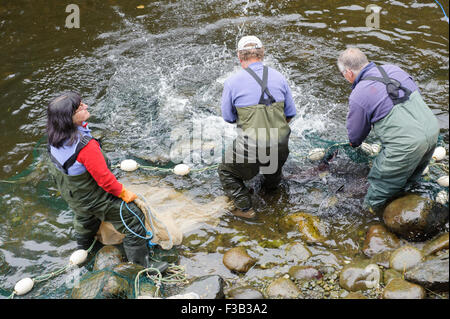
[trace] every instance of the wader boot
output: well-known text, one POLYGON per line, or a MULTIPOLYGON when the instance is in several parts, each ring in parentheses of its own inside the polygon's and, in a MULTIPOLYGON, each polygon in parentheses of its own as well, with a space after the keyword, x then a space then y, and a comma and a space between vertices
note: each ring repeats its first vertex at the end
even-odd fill
POLYGON ((263 72, 263 80, 259 79, 251 68, 244 69, 260 84, 262 90, 260 99, 257 105, 236 108, 237 112, 237 118, 238 136, 226 153, 218 169, 219 178, 226 195, 232 199, 241 217, 252 208, 251 196, 243 181, 251 179, 261 172, 265 177, 265 187, 275 189, 281 179, 282 168, 289 154, 288 142, 291 131, 284 113, 284 101, 276 102, 267 87, 268 70, 265 65, 263 72), (264 98, 265 94, 269 97, 264 98))
POLYGON ((367 77, 362 80, 376 80, 386 84, 389 95, 395 105, 388 115, 373 125, 375 134, 379 137, 382 143, 382 149, 378 156, 374 159, 373 164, 368 176, 368 180, 370 185, 364 201, 364 207, 380 208, 393 196, 403 191, 405 187, 417 181, 430 160, 437 143, 439 132, 439 125, 437 119, 423 100, 418 91, 411 92, 393 79, 390 79, 382 68, 377 66, 384 78, 367 77), (405 92, 403 98, 398 98, 399 88, 405 92))

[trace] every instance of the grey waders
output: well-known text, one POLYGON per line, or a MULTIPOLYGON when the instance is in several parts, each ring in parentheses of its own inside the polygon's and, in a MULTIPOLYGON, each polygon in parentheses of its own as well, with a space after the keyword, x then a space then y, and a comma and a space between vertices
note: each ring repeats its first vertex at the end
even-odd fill
POLYGON ((421 174, 429 162, 436 146, 439 133, 439 125, 435 116, 423 100, 418 91, 411 92, 394 79, 388 77, 383 67, 377 66, 384 78, 366 77, 361 80, 372 80, 384 83, 394 106, 388 115, 373 125, 374 132, 382 142, 382 149, 378 156, 374 159, 373 164, 368 176, 368 180, 370 185, 364 201, 364 206, 376 209, 380 207, 393 196, 404 190, 405 187, 413 184, 420 178, 421 174), (404 91, 404 97, 399 97, 399 90, 404 91))
MULTIPOLYGON (((126 223, 127 227, 140 236, 145 237, 147 232, 142 226, 138 219, 127 209, 122 209, 122 219, 120 214, 121 199, 103 190, 97 183, 88 171, 78 175, 68 175, 67 170, 75 161, 82 148, 88 144, 92 137, 85 135, 78 144, 75 152, 62 166, 52 155, 48 147, 50 157, 55 165, 49 165, 49 170, 55 180, 62 197, 67 203, 74 213, 73 221, 77 243, 80 249, 87 249, 92 243, 100 225, 101 221, 110 222, 117 231, 126 235, 123 241, 123 245, 128 261, 147 267, 151 265, 148 258, 149 254, 149 248, 146 240, 135 235, 128 231, 124 225, 121 219, 126 223)), ((140 209, 133 203, 128 203, 128 207, 142 220, 146 219, 140 209)), ((109 168, 110 162, 102 150, 102 153, 109 168)))
POLYGON ((261 96, 258 104, 246 107, 237 107, 237 118, 238 136, 231 147, 227 149, 224 157, 218 169, 219 178, 226 195, 232 199, 236 208, 245 212, 252 208, 250 193, 243 181, 251 179, 259 173, 263 174, 265 179, 263 187, 270 190, 276 188, 282 177, 282 168, 289 155, 288 140, 291 131, 284 113, 284 101, 277 103, 267 88, 268 74, 268 68, 264 65, 262 81, 249 67, 245 69, 261 86, 261 96), (263 98, 266 93, 268 98, 263 98))

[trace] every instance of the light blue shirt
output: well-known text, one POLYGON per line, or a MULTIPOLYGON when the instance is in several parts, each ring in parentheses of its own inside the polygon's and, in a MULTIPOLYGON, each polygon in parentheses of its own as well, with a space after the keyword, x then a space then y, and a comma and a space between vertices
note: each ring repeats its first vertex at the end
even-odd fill
MULTIPOLYGON (((50 147, 51 154, 55 157, 58 162, 62 165, 74 154, 79 141, 85 135, 92 136, 91 131, 86 124, 86 127, 80 126, 77 127, 80 133, 76 142, 69 146, 66 141, 62 147, 58 148, 51 146, 50 147)), ((72 166, 68 168, 68 175, 79 175, 87 171, 86 170, 85 166, 77 161, 72 165, 72 166)))
MULTIPOLYGON (((236 108, 250 106, 258 104, 261 96, 261 87, 255 79, 245 70, 241 70, 230 77, 225 81, 222 96, 222 105, 221 103, 222 116, 225 121, 231 123, 235 123, 237 119, 237 113, 236 108)), ((270 93, 278 103, 284 101, 284 112, 286 117, 293 117, 297 114, 291 91, 287 82, 283 75, 277 71, 269 67, 268 70, 268 89, 270 93)), ((262 80, 263 68, 263 64, 260 62, 256 62, 248 65, 262 80)), ((264 98, 268 98, 266 93, 264 98)))

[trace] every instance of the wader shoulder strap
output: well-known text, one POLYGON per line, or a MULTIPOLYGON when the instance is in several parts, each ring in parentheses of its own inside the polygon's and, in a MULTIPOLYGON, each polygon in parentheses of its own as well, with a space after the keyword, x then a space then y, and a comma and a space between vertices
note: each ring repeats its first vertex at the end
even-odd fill
POLYGON ((258 83, 261 87, 262 93, 261 91, 261 96, 259 102, 259 104, 263 104, 267 106, 268 106, 276 102, 276 101, 270 93, 267 86, 268 80, 268 67, 264 65, 263 72, 263 77, 262 81, 252 69, 248 67, 245 69, 258 83), (267 94, 268 98, 269 99, 264 99, 264 94, 267 94))
POLYGON ((386 85, 386 89, 388 94, 394 105, 408 101, 409 97, 412 92, 407 88, 403 87, 400 82, 395 79, 389 77, 386 72, 382 67, 377 65, 377 68, 381 74, 382 74, 383 78, 381 78, 370 76, 364 78, 361 80, 371 80, 381 82, 386 85), (399 90, 404 91, 404 96, 399 99, 399 90))
POLYGON ((79 142, 73 155, 72 155, 61 165, 57 159, 51 154, 50 147, 51 146, 47 145, 47 149, 51 158, 52 162, 61 170, 66 174, 68 174, 68 170, 75 162, 80 152, 93 138, 93 137, 86 135, 84 135, 79 142))

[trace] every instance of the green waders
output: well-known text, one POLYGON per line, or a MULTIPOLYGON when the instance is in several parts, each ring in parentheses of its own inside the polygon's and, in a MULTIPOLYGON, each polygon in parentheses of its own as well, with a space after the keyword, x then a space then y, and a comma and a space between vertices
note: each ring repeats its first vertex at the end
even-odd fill
POLYGON ((405 186, 411 185, 417 181, 430 160, 436 146, 439 133, 439 125, 435 116, 423 100, 419 92, 414 90, 407 100, 395 105, 388 115, 373 125, 375 134, 379 137, 382 143, 382 150, 374 160, 368 179, 370 185, 364 201, 366 207, 378 208, 394 195, 404 190, 405 186))
MULTIPOLYGON (((121 219, 120 214, 121 199, 103 190, 88 172, 78 175, 68 175, 62 172, 52 162, 49 167, 50 172, 55 179, 58 189, 61 193, 61 197, 65 200, 74 213, 73 219, 76 238, 79 248, 87 249, 92 242, 99 228, 101 221, 110 222, 117 231, 126 235, 123 241, 123 246, 128 259, 131 262, 147 266, 148 254, 148 248, 146 240, 133 234, 126 229, 121 219)), ((129 229, 143 237, 146 237, 146 231, 135 216, 123 205, 122 216, 129 229)), ((145 220, 144 213, 133 203, 129 203, 128 206, 143 222, 145 220)), ((104 153, 104 157, 109 166, 109 161, 104 153)))
POLYGON ((284 102, 275 102, 267 88, 267 67, 264 67, 263 80, 259 79, 255 73, 249 68, 246 69, 261 86, 262 90, 260 101, 257 105, 237 108, 237 118, 238 136, 226 153, 218 169, 219 178, 226 195, 232 199, 236 208, 245 211, 251 209, 252 205, 250 193, 243 181, 251 179, 260 173, 265 177, 263 187, 269 190, 276 188, 281 179, 283 166, 289 156, 288 139, 291 131, 284 114, 284 102), (269 99, 264 99, 264 93, 268 95, 269 99))

